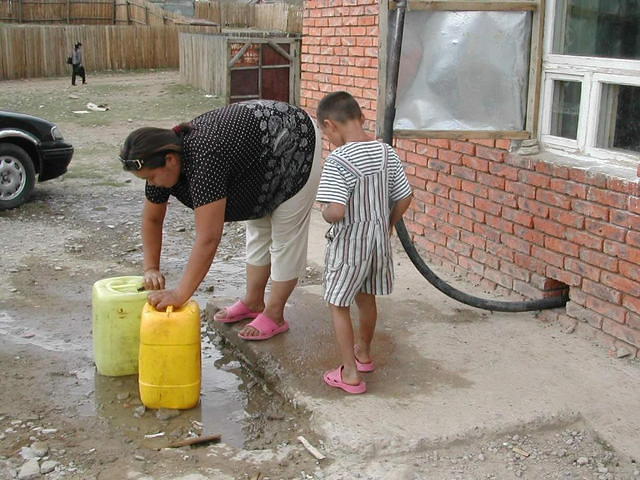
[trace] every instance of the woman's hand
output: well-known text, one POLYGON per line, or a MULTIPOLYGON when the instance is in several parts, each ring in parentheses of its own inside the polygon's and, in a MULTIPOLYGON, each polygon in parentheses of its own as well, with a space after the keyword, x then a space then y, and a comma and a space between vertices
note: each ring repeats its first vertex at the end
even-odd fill
POLYGON ((167 306, 173 306, 177 308, 181 307, 190 298, 186 298, 176 290, 161 290, 148 294, 148 303, 153 306, 156 310, 163 311, 165 310, 167 306))
POLYGON ((163 274, 157 269, 147 269, 144 274, 144 288, 147 290, 163 290, 165 287, 165 278, 163 274))

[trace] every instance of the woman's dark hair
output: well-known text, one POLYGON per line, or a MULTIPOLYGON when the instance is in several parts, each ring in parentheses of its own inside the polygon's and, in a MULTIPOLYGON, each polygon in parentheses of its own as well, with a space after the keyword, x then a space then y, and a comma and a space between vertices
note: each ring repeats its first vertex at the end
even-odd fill
POLYGON ((165 155, 169 152, 175 152, 181 154, 183 150, 182 145, 184 135, 190 131, 192 127, 189 123, 183 123, 171 129, 166 129, 151 127, 145 127, 137 129, 130 133, 126 139, 121 149, 120 158, 125 170, 138 170, 143 167, 154 168, 162 167, 166 164, 165 155))

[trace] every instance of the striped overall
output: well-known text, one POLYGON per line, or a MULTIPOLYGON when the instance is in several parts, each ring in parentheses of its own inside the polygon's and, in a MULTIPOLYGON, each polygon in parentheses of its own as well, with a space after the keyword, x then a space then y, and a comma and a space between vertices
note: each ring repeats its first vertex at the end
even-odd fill
POLYGON ((355 187, 346 205, 345 218, 333 224, 326 236, 328 242, 325 263, 325 299, 329 304, 337 306, 350 306, 358 293, 362 292, 375 295, 386 295, 391 293, 393 280, 393 266, 389 234, 390 209, 389 202, 389 179, 387 171, 388 155, 388 146, 381 143, 382 149, 382 160, 380 169, 371 174, 363 175, 357 167, 340 157, 334 157, 335 161, 356 178, 355 187))

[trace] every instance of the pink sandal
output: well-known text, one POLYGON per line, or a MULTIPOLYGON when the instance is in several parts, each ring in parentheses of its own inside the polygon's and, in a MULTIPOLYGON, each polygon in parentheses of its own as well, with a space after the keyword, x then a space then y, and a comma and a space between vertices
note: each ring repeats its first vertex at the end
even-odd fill
POLYGON ((342 379, 342 373, 344 366, 342 365, 334 370, 325 372, 323 379, 324 378, 325 383, 331 387, 339 388, 350 394, 361 394, 367 392, 366 384, 364 381, 360 381, 360 383, 356 385, 352 385, 344 383, 342 379))
POLYGON ((283 333, 289 330, 289 326, 286 321, 281 325, 276 324, 272 319, 261 313, 255 318, 256 319, 246 325, 253 327, 261 333, 255 336, 249 336, 240 334, 238 335, 241 339, 252 341, 265 340, 273 337, 281 333, 283 333))
POLYGON ((356 365, 358 372, 365 373, 369 373, 375 371, 375 365, 372 359, 370 362, 365 363, 358 361, 357 355, 360 350, 359 346, 356 344, 354 347, 354 356, 356 365))
POLYGON ((253 319, 257 317, 260 313, 251 311, 241 300, 239 300, 229 307, 225 307, 226 313, 226 317, 223 319, 217 320, 214 314, 214 321, 221 323, 235 323, 242 320, 250 318, 253 319))

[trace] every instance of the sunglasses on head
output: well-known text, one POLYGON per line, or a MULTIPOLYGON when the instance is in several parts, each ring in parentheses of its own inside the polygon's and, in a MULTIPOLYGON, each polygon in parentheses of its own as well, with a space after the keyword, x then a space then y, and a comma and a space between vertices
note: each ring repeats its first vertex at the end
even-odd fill
POLYGON ((119 160, 122 164, 124 169, 128 171, 136 171, 142 169, 144 165, 144 160, 140 159, 123 159, 122 157, 118 157, 119 160))

